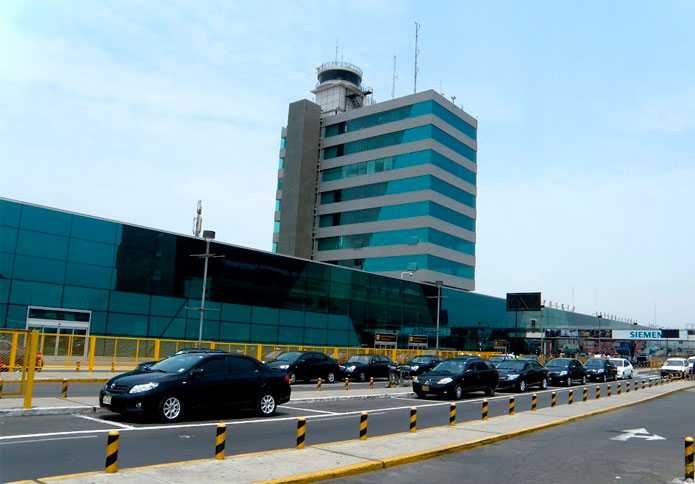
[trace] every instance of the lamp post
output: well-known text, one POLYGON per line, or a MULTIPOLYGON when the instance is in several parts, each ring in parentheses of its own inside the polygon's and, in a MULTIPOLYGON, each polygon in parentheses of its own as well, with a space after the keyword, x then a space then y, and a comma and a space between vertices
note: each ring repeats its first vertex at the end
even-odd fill
POLYGON ((597 317, 598 319, 599 332, 598 333, 598 350, 599 354, 602 354, 601 349, 601 325, 602 315, 600 312, 597 317))
POLYGON ((438 280, 434 282, 436 283, 438 292, 437 297, 437 309, 436 330, 435 332, 436 336, 436 355, 439 356, 440 331, 440 323, 441 301, 441 292, 443 281, 438 280))

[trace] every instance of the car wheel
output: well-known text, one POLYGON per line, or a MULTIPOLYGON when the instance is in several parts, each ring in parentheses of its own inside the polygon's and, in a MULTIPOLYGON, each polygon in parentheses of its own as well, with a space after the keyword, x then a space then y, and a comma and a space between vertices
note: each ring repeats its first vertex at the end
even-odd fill
POLYGON ((335 375, 333 372, 329 372, 326 377, 326 381, 329 383, 334 383, 335 381, 335 375))
POLYGON ((420 399, 424 399, 426 398, 426 394, 423 392, 415 392, 418 398, 420 399))
POLYGON ((517 387, 518 391, 523 393, 524 392, 526 391, 526 382, 523 380, 521 380, 518 385, 517 387))
POLYGON ((488 396, 493 396, 495 392, 495 391, 494 387, 489 387, 485 389, 485 395, 488 396))
POLYGON ((462 397, 463 393, 461 385, 459 385, 457 384, 454 388, 452 393, 453 397, 457 400, 460 400, 462 397))
POLYGON ((567 379, 567 385, 568 387, 573 385, 573 382, 571 376, 568 376, 567 379))
POLYGON ((540 388, 544 390, 547 389, 548 385, 548 382, 546 378, 543 378, 541 382, 540 388))
POLYGON ((297 380, 296 375, 294 372, 288 372, 288 376, 290 384, 295 384, 296 380, 297 380))
POLYGON ((277 407, 275 399, 272 394, 265 394, 259 398, 257 405, 257 410, 260 415, 265 417, 272 416, 275 412, 277 407))
POLYGON ((183 412, 183 407, 179 398, 171 395, 167 395, 161 400, 158 408, 159 414, 158 413, 160 419, 165 422, 175 422, 181 419, 183 412))
POLYGON ((360 372, 358 377, 360 382, 365 382, 366 380, 366 374, 364 372, 360 372))

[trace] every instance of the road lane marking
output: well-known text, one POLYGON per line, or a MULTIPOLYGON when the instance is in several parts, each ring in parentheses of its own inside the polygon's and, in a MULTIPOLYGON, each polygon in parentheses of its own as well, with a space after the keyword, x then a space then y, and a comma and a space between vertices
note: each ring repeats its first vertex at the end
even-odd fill
POLYGON ((65 440, 82 439, 97 438, 97 435, 91 435, 89 436, 81 436, 61 437, 45 439, 39 439, 23 440, 15 442, 0 442, 0 445, 15 444, 30 443, 41 442, 52 441, 65 440))
POLYGON ((115 426, 126 429, 131 429, 135 428, 134 426, 111 421, 109 420, 101 419, 83 415, 73 415, 73 416, 92 421, 115 426))
POLYGON ((293 407, 292 407, 284 405, 281 408, 285 409, 289 409, 299 411, 313 412, 317 413, 333 415, 338 415, 338 413, 334 412, 319 410, 308 409, 293 407))

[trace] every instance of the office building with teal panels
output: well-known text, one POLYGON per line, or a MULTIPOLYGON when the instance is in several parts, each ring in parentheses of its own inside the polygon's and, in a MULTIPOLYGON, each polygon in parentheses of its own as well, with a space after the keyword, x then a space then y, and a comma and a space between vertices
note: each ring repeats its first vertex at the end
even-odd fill
MULTIPOLYGON (((251 343, 374 347, 376 331, 397 333, 399 347, 408 347, 408 334, 427 335, 430 348, 435 346, 438 295, 441 288, 440 347, 475 350, 493 349, 493 342, 517 336, 526 339, 529 350, 539 345, 538 331, 553 328, 630 328, 634 326, 555 309, 544 309, 542 313, 519 313, 518 323, 506 309, 505 300, 456 289, 432 285, 213 241, 210 252, 225 257, 210 259, 206 285, 207 297, 203 336, 204 340, 251 343)), ((205 240, 197 238, 0 198, 0 328, 37 329, 49 333, 85 334, 196 340, 198 336, 200 299, 203 281, 203 260, 192 255, 205 253, 205 240)))
POLYGON ((282 132, 275 219, 274 250, 281 253, 416 281, 440 281, 445 286, 474 290, 477 150, 477 121, 443 96, 431 90, 379 103, 370 102, 370 89, 361 86, 362 72, 355 66, 343 63, 328 63, 319 68, 315 103, 305 100, 290 104, 287 127, 282 132))

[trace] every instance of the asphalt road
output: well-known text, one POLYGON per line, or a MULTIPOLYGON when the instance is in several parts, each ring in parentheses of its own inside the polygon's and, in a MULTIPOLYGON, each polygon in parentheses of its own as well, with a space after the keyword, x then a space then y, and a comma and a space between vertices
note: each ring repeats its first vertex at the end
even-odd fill
MULTIPOLYGON (((85 416, 0 417, 0 482, 34 478, 103 469, 106 435, 111 430, 120 430, 119 468, 212 457, 216 424, 221 421, 228 423, 227 455, 294 447, 296 435, 296 418, 302 415, 308 419, 306 439, 308 445, 357 438, 360 411, 369 411, 369 437, 407 431, 410 406, 418 407, 418 429, 448 424, 448 400, 443 398, 427 400, 397 397, 375 399, 281 405, 275 417, 261 419, 249 412, 207 412, 191 415, 190 419, 177 425, 161 425, 113 414, 100 415, 96 418, 85 416)), ((531 394, 498 393, 496 397, 488 398, 490 417, 507 413, 509 396, 515 395, 517 413, 530 410, 531 394)), ((481 418, 482 393, 473 393, 457 403, 459 422, 481 418)), ((567 388, 561 387, 538 392, 538 408, 550 405, 551 391, 557 392, 557 405, 567 404, 567 388)), ((581 386, 573 388, 576 405, 581 401, 581 386)), ((595 397, 594 385, 588 385, 591 400, 595 397)), ((617 389, 612 382, 614 396, 617 389)), ((605 388, 601 391, 605 399, 605 388)))
POLYGON ((695 422, 692 409, 695 402, 695 389, 675 394, 599 416, 510 440, 439 458, 376 472, 330 481, 335 483, 368 484, 403 482, 419 482, 496 484, 510 482, 517 484, 534 483, 602 483, 641 484, 681 482, 684 476, 684 437, 695 436, 695 422), (634 431, 629 438, 628 430, 634 431))

